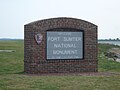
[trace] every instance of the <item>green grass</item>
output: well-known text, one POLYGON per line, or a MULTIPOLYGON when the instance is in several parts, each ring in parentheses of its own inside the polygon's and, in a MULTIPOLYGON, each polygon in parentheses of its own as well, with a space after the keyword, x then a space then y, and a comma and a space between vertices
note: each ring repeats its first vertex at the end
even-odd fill
POLYGON ((0 50, 16 50, 16 52, 10 52, 12 53, 8 52, 0 52, 0 74, 4 74, 15 73, 23 72, 23 59, 24 61, 23 55, 24 57, 23 52, 23 47, 24 49, 23 45, 23 41, 0 41, 0 50))
MULTIPOLYGON (((23 71, 24 65, 23 61, 24 59, 24 53, 23 42, 22 40, 20 41, 0 41, 0 49, 5 50, 5 49, 10 50, 16 50, 16 52, 10 52, 12 53, 4 52, 0 52, 0 90, 119 90, 120 88, 120 77, 119 75, 107 76, 70 76, 72 75, 64 76, 31 76, 23 75, 23 71)), ((110 48, 116 47, 118 46, 108 45, 99 45, 99 53, 98 57, 99 63, 99 71, 104 72, 109 72, 120 73, 120 63, 111 61, 108 61, 106 57, 104 56, 104 52, 105 52, 110 48)))
POLYGON ((88 76, 28 76, 13 74, 9 75, 5 75, 1 77, 0 78, 2 78, 0 82, 1 88, 1 89, 5 90, 9 89, 7 90, 119 90, 120 86, 119 83, 120 85, 120 77, 116 76, 109 77, 105 76, 107 77, 99 76, 100 77, 96 76, 92 77, 88 76))
POLYGON ((120 63, 119 62, 115 62, 111 60, 107 60, 109 59, 104 55, 105 51, 106 53, 108 49, 115 48, 115 47, 120 48, 120 46, 111 45, 101 44, 99 46, 99 50, 98 48, 99 51, 98 55, 99 65, 98 64, 99 69, 98 67, 99 71, 103 71, 101 72, 105 71, 109 72, 107 71, 111 72, 109 71, 114 72, 120 72, 120 63))

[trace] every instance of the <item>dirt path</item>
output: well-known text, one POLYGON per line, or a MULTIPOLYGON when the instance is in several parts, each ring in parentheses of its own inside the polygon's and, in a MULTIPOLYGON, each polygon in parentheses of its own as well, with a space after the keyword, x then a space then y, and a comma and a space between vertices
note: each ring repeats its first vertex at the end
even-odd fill
POLYGON ((87 72, 89 73, 85 72, 87 73, 58 73, 44 74, 25 74, 23 75, 34 76, 120 76, 120 73, 114 72, 87 72))

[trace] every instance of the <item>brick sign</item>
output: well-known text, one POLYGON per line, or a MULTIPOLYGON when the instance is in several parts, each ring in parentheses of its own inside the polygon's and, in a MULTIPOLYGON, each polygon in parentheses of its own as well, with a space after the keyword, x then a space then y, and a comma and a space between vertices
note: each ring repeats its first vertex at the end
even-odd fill
POLYGON ((91 72, 97 72, 98 70, 97 49, 97 26, 87 21, 86 21, 79 19, 62 17, 60 18, 53 18, 41 20, 36 21, 25 25, 24 28, 24 69, 25 73, 31 74, 35 74, 54 73, 72 73, 91 72))

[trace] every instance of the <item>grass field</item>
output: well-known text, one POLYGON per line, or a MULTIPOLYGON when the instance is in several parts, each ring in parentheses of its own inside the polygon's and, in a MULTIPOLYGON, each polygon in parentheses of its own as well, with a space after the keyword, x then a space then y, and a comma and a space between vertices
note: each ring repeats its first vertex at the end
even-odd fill
MULTIPOLYGON (((120 90, 120 76, 118 75, 112 75, 106 76, 108 75, 102 76, 75 76, 70 75, 66 76, 28 76, 23 74, 24 63, 23 62, 24 58, 24 54, 23 41, 21 40, 17 41, 0 41, 0 50, 16 50, 16 52, 0 52, 0 90, 120 90)), ((110 45, 99 45, 99 53, 98 57, 99 63, 99 72, 109 72, 120 73, 120 63, 111 61, 108 61, 106 57, 104 56, 104 52, 105 52, 110 48, 116 47, 118 46, 110 45)))

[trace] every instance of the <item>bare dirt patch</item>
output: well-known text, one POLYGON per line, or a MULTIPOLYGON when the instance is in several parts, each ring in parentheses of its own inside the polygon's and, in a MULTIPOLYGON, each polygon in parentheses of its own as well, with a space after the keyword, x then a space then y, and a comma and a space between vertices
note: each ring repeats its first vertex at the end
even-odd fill
POLYGON ((119 75, 120 77, 120 73, 114 72, 88 72, 86 73, 58 73, 44 74, 25 74, 23 75, 34 76, 114 76, 119 75))

